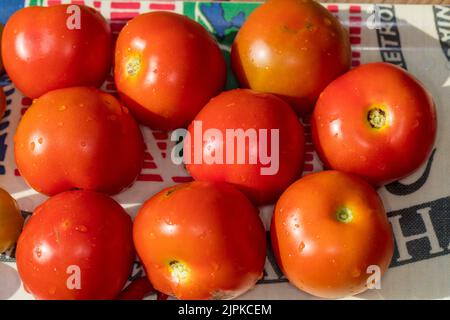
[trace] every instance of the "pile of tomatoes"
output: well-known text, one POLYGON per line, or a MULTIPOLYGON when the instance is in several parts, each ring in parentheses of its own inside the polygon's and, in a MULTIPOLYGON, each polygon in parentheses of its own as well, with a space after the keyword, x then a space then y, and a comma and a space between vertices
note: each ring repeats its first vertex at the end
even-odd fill
MULTIPOLYGON (((14 149, 17 168, 30 187, 50 197, 35 210, 21 232, 23 220, 13 199, 4 191, 0 192, 0 252, 10 248, 17 239, 17 267, 26 289, 38 299, 112 299, 120 297, 137 252, 151 285, 143 279, 134 290, 142 295, 153 287, 158 291, 182 299, 231 299, 252 288, 263 276, 267 247, 265 230, 256 206, 275 204, 270 230, 270 240, 276 260, 287 279, 296 287, 319 297, 341 297, 359 293, 371 286, 370 276, 374 270, 381 274, 388 268, 393 252, 393 238, 383 204, 374 188, 411 174, 428 158, 436 136, 436 115, 432 98, 418 80, 400 68, 384 63, 370 63, 350 70, 351 49, 347 32, 333 15, 315 1, 269 0, 251 14, 237 34, 231 52, 231 66, 241 88, 223 92, 227 71, 225 60, 214 38, 197 22, 176 13, 156 12, 142 14, 128 22, 114 43, 108 24, 98 12, 86 6, 29 7, 16 12, 5 25, 1 46, 4 67, 16 87, 34 101, 19 123, 14 139, 14 149), (140 209, 134 223, 124 209, 109 196, 120 192, 132 184, 142 167, 145 147, 138 123, 163 131, 187 126, 189 136, 195 136, 195 129, 215 134, 200 139, 200 149, 185 141, 184 153, 199 161, 186 162, 186 168, 195 181, 169 187, 150 197, 140 209), (301 118, 311 119, 314 145, 327 170, 301 177, 304 162, 305 136, 301 118), (245 134, 245 149, 225 155, 223 145, 228 143, 227 130, 237 130, 245 134), (119 96, 115 97, 98 89, 112 65, 119 96), (253 132, 277 132, 276 139, 266 139, 267 145, 256 148, 250 142, 253 132), (269 164, 260 154, 263 147, 277 163, 273 172, 265 172, 269 164), (238 164, 243 150, 248 160, 238 164)), ((0 95, 0 111, 5 109, 4 95, 0 95)))

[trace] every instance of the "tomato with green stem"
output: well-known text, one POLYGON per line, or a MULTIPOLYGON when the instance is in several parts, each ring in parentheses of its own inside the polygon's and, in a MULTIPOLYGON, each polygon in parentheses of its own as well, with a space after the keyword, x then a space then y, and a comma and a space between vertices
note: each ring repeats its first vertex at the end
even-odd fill
POLYGON ((365 181, 356 176, 336 171, 323 171, 307 175, 293 184, 282 194, 275 207, 271 225, 271 239, 274 252, 278 264, 289 281, 298 288, 319 297, 334 298, 357 294, 376 284, 370 277, 376 271, 375 281, 388 269, 393 253, 393 237, 390 225, 381 200, 374 189, 365 181))
POLYGON ((379 186, 407 176, 419 168, 426 160, 430 154, 435 140, 437 127, 435 106, 431 96, 421 83, 405 70, 388 63, 370 63, 354 69, 335 80, 324 90, 317 102, 312 119, 312 133, 314 144, 320 158, 328 168, 356 174, 364 178, 375 186, 379 186))
POLYGON ((188 125, 208 100, 219 93, 223 89, 226 78, 226 65, 220 49, 215 40, 200 24, 183 15, 167 12, 152 12, 137 16, 127 23, 118 36, 115 54, 115 79, 118 91, 122 99, 132 112, 138 121, 155 129, 169 130, 188 125))
POLYGON ((139 211, 134 224, 134 241, 137 252, 148 276, 155 289, 163 293, 182 299, 214 299, 233 298, 251 289, 263 275, 266 249, 265 231, 256 209, 244 195, 229 184, 195 181, 164 189, 147 201, 139 211))

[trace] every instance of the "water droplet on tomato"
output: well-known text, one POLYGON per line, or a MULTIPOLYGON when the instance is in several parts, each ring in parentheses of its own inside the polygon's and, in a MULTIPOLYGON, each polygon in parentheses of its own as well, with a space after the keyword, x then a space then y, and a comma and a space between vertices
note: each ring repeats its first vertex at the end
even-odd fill
POLYGON ((37 257, 40 258, 42 254, 42 252, 40 248, 38 248, 40 247, 36 248, 35 252, 37 257))
POLYGON ((77 231, 82 232, 84 232, 82 233, 87 232, 87 227, 83 225, 78 225, 80 226, 76 226, 75 229, 77 231))
POLYGON ((168 217, 167 216, 164 220, 164 222, 168 225, 174 225, 174 222, 168 217))
POLYGON ((301 252, 304 250, 305 246, 304 242, 302 242, 304 241, 300 242, 298 249, 300 253, 301 252))

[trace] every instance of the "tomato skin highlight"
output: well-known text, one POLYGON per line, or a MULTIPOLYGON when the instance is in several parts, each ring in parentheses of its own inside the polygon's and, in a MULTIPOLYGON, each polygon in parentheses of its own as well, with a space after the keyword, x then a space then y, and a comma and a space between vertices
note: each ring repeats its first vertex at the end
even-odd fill
POLYGON ((321 95, 317 103, 312 119, 312 133, 314 144, 320 158, 328 168, 356 174, 377 186, 402 178, 412 173, 424 163, 430 154, 435 140, 437 127, 435 106, 430 94, 415 78, 401 68, 385 63, 370 63, 354 69, 332 82, 321 95))
POLYGON ((351 50, 349 38, 347 32, 336 18, 321 5, 315 1, 277 0, 269 0, 254 10, 240 29, 233 44, 231 54, 232 67, 241 87, 253 89, 278 95, 291 104, 299 115, 304 116, 312 112, 316 100, 323 89, 335 78, 349 70, 351 61, 351 50))
POLYGON ((322 171, 322 172, 310 174, 300 179, 289 187, 280 198, 275 207, 271 225, 271 237, 272 245, 278 264, 289 281, 298 288, 318 297, 329 298, 338 298, 356 294, 366 290, 367 279, 372 274, 368 267, 377 265, 382 275, 387 269, 393 256, 393 235, 381 200, 374 189, 365 181, 355 176, 336 171, 322 171))
POLYGON ((190 183, 177 185, 163 190, 148 200, 140 210, 135 220, 133 232, 136 249, 151 282, 157 291, 183 299, 216 299, 233 298, 252 288, 258 280, 262 277, 266 253, 265 231, 256 209, 244 195, 232 186, 224 183, 215 183, 195 181, 190 183))
POLYGON ((21 232, 23 226, 24 220, 21 214, 21 212, 14 198, 4 189, 0 188, 0 254, 11 248, 18 238, 21 232))
POLYGON ((189 172, 196 180, 211 181, 221 181, 231 183, 242 191, 256 204, 262 204, 273 203, 286 187, 300 176, 304 162, 304 146, 305 142, 303 126, 289 105, 274 95, 256 92, 248 89, 237 89, 224 92, 214 98, 202 109, 188 129, 193 141, 195 134, 195 122, 201 122, 204 135, 209 129, 221 131, 222 138, 217 138, 214 145, 205 140, 200 149, 198 145, 192 142, 190 146, 185 142, 185 150, 190 147, 191 151, 190 163, 186 163, 186 167, 189 172), (233 162, 227 164, 227 131, 231 130, 244 130, 255 129, 258 133, 258 148, 251 147, 247 140, 244 152, 246 156, 246 163, 237 163, 242 151, 237 144, 239 140, 235 139, 233 162), (271 136, 277 129, 279 133, 278 150, 273 149, 272 164, 264 164, 260 156, 260 152, 263 145, 260 130, 267 130, 267 147, 268 155, 272 152, 271 136), (223 144, 223 163, 208 163, 204 159, 215 150, 217 151, 223 144), (273 173, 262 174, 262 169, 273 166, 273 173), (202 153, 203 163, 195 163, 195 157, 202 153), (278 169, 275 173, 275 157, 278 157, 278 169), (251 156, 258 160, 254 163, 250 163, 251 156))
POLYGON ((52 195, 75 188, 93 190, 111 194, 117 193, 130 185, 141 170, 144 154, 144 144, 142 135, 138 126, 126 108, 120 105, 119 101, 111 95, 93 88, 77 87, 52 91, 37 99, 26 112, 20 122, 14 137, 15 158, 18 169, 29 185, 38 191, 47 195, 52 195))
POLYGON ((132 239, 132 222, 130 217, 117 202, 105 195, 89 191, 68 191, 51 198, 36 208, 33 214, 26 224, 18 242, 16 255, 18 271, 24 284, 36 299, 72 299, 83 300, 112 299, 116 298, 125 284, 131 271, 135 256, 132 239))
POLYGON ((115 54, 115 81, 121 98, 140 122, 155 129, 168 130, 187 126, 208 100, 217 94, 223 89, 226 78, 226 64, 221 52, 214 38, 198 23, 182 15, 166 12, 152 12, 140 15, 128 22, 119 35, 117 42, 115 54))
POLYGON ((111 33, 108 24, 101 14, 92 8, 78 4, 80 12, 80 28, 69 29, 68 24, 72 21, 71 14, 67 13, 69 5, 57 5, 49 7, 41 7, 35 6, 23 8, 12 15, 5 26, 2 41, 2 55, 5 68, 9 76, 19 90, 25 95, 31 98, 36 98, 52 90, 77 86, 90 86, 99 87, 104 81, 111 68, 113 46, 111 33))

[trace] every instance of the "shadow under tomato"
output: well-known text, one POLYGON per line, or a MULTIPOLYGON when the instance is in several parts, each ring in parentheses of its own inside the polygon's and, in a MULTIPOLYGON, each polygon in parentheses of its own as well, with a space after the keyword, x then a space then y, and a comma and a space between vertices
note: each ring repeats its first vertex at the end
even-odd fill
POLYGON ((0 300, 5 300, 11 297, 17 292, 20 287, 21 283, 19 276, 16 270, 10 266, 5 263, 0 262, 0 284, 1 282, 0 291, 0 300))

